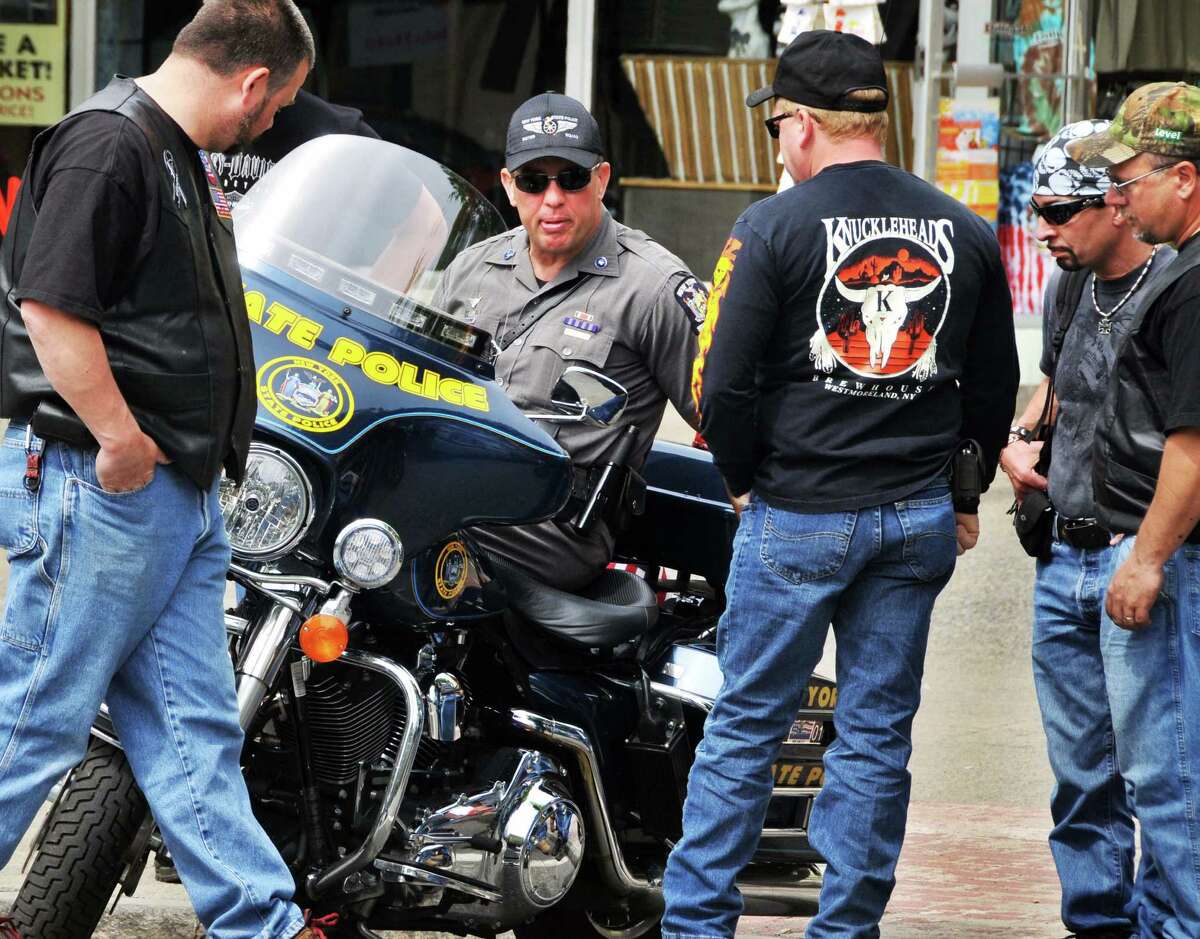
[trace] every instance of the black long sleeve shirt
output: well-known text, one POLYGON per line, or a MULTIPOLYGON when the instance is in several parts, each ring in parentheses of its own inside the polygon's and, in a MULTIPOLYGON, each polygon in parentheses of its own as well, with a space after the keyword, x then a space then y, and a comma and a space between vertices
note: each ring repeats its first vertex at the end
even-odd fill
POLYGON ((803 512, 842 511, 895 501, 918 490, 942 472, 959 440, 976 439, 983 450, 986 482, 991 482, 1013 413, 1019 376, 1010 296, 996 238, 983 220, 924 181, 887 164, 871 161, 830 166, 811 179, 749 208, 737 221, 717 266, 693 376, 693 396, 701 415, 702 432, 732 493, 753 492, 771 504, 803 512))

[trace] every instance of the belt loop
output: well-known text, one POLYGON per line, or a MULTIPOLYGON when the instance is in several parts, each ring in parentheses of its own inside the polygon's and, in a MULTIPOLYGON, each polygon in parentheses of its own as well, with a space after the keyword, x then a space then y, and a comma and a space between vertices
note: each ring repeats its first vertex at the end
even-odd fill
POLYGON ((32 428, 32 422, 25 424, 25 431, 24 448, 26 453, 40 453, 44 448, 45 441, 41 438, 34 435, 32 428))

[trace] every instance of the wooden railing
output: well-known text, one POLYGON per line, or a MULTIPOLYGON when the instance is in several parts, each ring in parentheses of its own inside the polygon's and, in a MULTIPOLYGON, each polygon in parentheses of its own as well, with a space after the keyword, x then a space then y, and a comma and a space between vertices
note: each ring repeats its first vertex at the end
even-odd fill
MULTIPOLYGON (((746 94, 773 81, 776 59, 629 55, 621 57, 621 66, 664 153, 670 174, 667 178, 622 177, 622 185, 775 191, 780 170, 776 162, 777 146, 761 123, 770 114, 770 102, 753 109, 745 107, 746 94)), ((888 161, 910 169, 912 152, 911 130, 912 122, 911 63, 886 63, 890 95, 888 161)))

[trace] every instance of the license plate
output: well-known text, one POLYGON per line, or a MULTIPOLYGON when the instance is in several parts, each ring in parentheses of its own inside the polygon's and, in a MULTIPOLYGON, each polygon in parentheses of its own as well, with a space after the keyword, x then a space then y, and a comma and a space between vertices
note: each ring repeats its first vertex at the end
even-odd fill
POLYGON ((824 722, 819 720, 797 720, 792 724, 785 742, 789 743, 810 744, 820 744, 824 737, 824 722))
POLYGON ((797 788, 817 788, 823 784, 824 768, 820 762, 803 762, 781 761, 774 764, 772 769, 774 785, 778 787, 797 788))

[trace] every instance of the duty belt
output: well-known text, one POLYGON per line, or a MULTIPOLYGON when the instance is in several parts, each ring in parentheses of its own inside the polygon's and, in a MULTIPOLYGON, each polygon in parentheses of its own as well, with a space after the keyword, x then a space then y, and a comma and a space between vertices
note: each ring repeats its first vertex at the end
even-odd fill
POLYGON ((1111 541, 1112 535, 1096 518, 1069 518, 1056 514, 1054 521, 1054 537, 1058 540, 1078 549, 1096 549, 1108 547, 1111 541))

